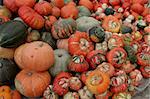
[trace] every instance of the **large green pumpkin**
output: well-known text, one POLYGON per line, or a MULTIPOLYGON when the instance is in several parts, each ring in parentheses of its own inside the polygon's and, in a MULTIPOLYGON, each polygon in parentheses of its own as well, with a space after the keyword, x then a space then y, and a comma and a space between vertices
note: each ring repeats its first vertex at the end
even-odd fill
POLYGON ((54 23, 51 30, 52 34, 52 36, 56 39, 62 39, 67 38, 76 31, 76 27, 77 25, 75 20, 71 18, 66 19, 62 19, 60 18, 59 20, 54 23))
POLYGON ((90 10, 84 6, 78 6, 77 8, 79 12, 78 17, 86 16, 90 16, 91 14, 90 10))
POLYGON ((12 82, 14 79, 16 75, 19 71, 19 70, 17 66, 14 61, 8 59, 0 58, 0 85, 1 85, 12 82))
POLYGON ((12 21, 9 21, 1 25, 0 26, 0 46, 5 47, 11 48, 12 47, 17 47, 22 44, 22 42, 26 39, 27 33, 26 34, 27 28, 24 23, 23 23, 20 21, 14 20, 10 20, 12 21))
POLYGON ((49 70, 52 76, 56 76, 59 72, 63 71, 67 71, 68 70, 67 67, 70 61, 71 57, 69 53, 67 53, 69 52, 64 49, 57 49, 55 50, 54 51, 55 59, 55 63, 54 64, 49 70))
POLYGON ((83 32, 87 32, 88 29, 95 26, 100 26, 100 25, 99 21, 95 19, 92 17, 82 16, 84 17, 81 17, 76 20, 77 26, 77 30, 83 32))

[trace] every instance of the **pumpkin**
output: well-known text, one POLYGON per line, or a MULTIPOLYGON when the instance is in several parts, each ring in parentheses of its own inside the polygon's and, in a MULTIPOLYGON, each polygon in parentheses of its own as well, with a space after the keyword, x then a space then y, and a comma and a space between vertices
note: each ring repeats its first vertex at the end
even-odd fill
POLYGON ((100 25, 99 21, 91 17, 84 16, 82 17, 81 17, 76 20, 77 26, 77 30, 83 32, 87 32, 89 28, 96 26, 99 26, 100 25))
POLYGON ((70 61, 71 57, 67 51, 63 49, 56 49, 55 51, 54 49, 55 63, 54 64, 49 70, 53 77, 54 76, 55 76, 62 71, 68 71, 67 67, 70 61))
POLYGON ((89 69, 89 65, 87 61, 85 60, 84 56, 80 55, 81 56, 74 55, 71 60, 68 66, 68 68, 70 71, 77 72, 84 72, 88 70, 89 69))
POLYGON ((16 49, 14 57, 15 61, 19 66, 22 69, 29 69, 37 71, 43 71, 47 70, 53 65, 54 61, 54 52, 50 45, 47 44, 47 43, 40 41, 36 41, 22 45, 18 48, 16 49))
POLYGON ((23 19, 23 21, 31 27, 31 28, 36 29, 41 29, 44 25, 44 18, 36 12, 31 8, 27 6, 23 6, 19 8, 18 12, 19 16, 23 19))
POLYGON ((82 32, 76 31, 76 33, 71 36, 70 37, 68 43, 69 41, 68 46, 69 52, 73 55, 81 55, 86 56, 87 54, 88 53, 94 49, 94 45, 93 44, 88 36, 89 35, 85 32, 82 32))
POLYGON ((115 11, 114 12, 113 8, 106 8, 104 12, 107 16, 109 15, 113 15, 115 11))
POLYGON ((15 86, 18 91, 23 95, 27 97, 38 97, 42 95, 44 91, 51 81, 51 77, 49 73, 45 71, 46 72, 37 72, 29 70, 23 70, 19 73, 18 73, 15 79, 15 86))
POLYGON ((36 41, 40 39, 40 35, 39 31, 35 30, 33 30, 29 31, 31 30, 28 31, 27 40, 25 41, 29 42, 36 41))
POLYGON ((80 99, 79 96, 80 95, 76 92, 70 92, 66 93, 63 97, 63 99, 80 99))
POLYGON ((12 16, 10 10, 4 6, 1 6, 0 4, 0 14, 1 16, 5 16, 9 18, 12 16))
POLYGON ((99 42, 103 42, 105 39, 105 33, 103 28, 99 26, 95 26, 90 28, 89 27, 88 33, 90 37, 90 39, 94 42, 98 43, 99 42))
POLYGON ((59 8, 54 6, 52 9, 52 15, 56 17, 59 17, 61 13, 60 9, 59 8))
POLYGON ((45 15, 45 27, 47 31, 50 31, 52 26, 57 20, 55 16, 49 15, 51 16, 47 16, 47 18, 45 15))
POLYGON ((60 8, 61 8, 65 5, 65 1, 64 3, 65 0, 51 0, 52 4, 57 7, 60 8))
POLYGON ((0 46, 3 47, 16 47, 20 45, 21 43, 22 45, 23 40, 24 42, 27 35, 26 30, 27 32, 27 29, 25 25, 25 24, 20 21, 14 20, 10 20, 12 21, 9 21, 1 25, 0 26, 0 38, 1 36, 0 42, 0 46))
POLYGON ((14 2, 17 7, 26 6, 28 6, 32 8, 35 4, 37 2, 34 0, 15 0, 15 2, 14 2))
POLYGON ((103 51, 101 50, 94 50, 92 51, 87 54, 86 59, 92 69, 94 69, 100 64, 105 61, 106 61, 105 55, 103 51))
POLYGON ((93 6, 94 7, 91 1, 89 0, 80 0, 79 3, 79 5, 87 7, 90 11, 93 10, 93 6))
POLYGON ((15 12, 19 9, 18 8, 15 3, 15 0, 3 0, 4 5, 10 10, 13 12, 15 12))
POLYGON ((144 11, 142 12, 142 16, 145 17, 149 14, 150 10, 150 8, 144 8, 144 11))
POLYGON ((20 94, 17 90, 13 90, 12 92, 11 90, 11 95, 12 99, 21 99, 21 95, 20 94))
POLYGON ((102 23, 102 27, 107 31, 112 32, 117 32, 115 33, 119 32, 121 26, 119 20, 115 17, 111 15, 104 17, 104 19, 102 23))
POLYGON ((139 4, 140 3, 136 3, 131 6, 131 10, 139 14, 141 14, 144 10, 144 9, 143 5, 139 4))
POLYGON ((56 47, 56 39, 55 41, 50 32, 42 32, 42 35, 41 40, 47 43, 54 49, 56 49, 57 45, 56 47))
POLYGON ((78 17, 87 16, 89 17, 91 14, 90 10, 86 7, 84 6, 77 6, 78 12, 79 10, 78 17))
POLYGON ((133 31, 131 27, 124 25, 122 25, 120 29, 120 31, 122 34, 131 33, 133 32, 131 31, 133 31))
POLYGON ((109 0, 109 2, 112 6, 116 6, 119 5, 121 0, 109 0))
POLYGON ((66 49, 64 50, 68 51, 68 40, 70 39, 58 39, 56 45, 57 43, 57 48, 60 49, 66 49))
POLYGON ((71 18, 76 19, 78 16, 78 9, 76 8, 77 7, 71 4, 69 4, 65 5, 62 9, 61 7, 61 17, 64 18, 71 18))
POLYGON ((103 93, 109 88, 110 81, 110 79, 108 75, 109 74, 100 71, 94 70, 96 71, 92 71, 88 76, 86 80, 86 85, 90 92, 91 91, 93 94, 97 94, 95 95, 103 93))
POLYGON ((0 86, 2 83, 2 85, 7 83, 11 83, 11 82, 15 77, 19 70, 17 66, 14 61, 10 60, 11 59, 0 58, 0 86))
POLYGON ((41 15, 45 16, 51 14, 52 10, 52 6, 49 2, 45 1, 41 1, 37 3, 36 3, 34 7, 34 10, 40 14, 41 15))
POLYGON ((7 16, 0 15, 0 25, 10 20, 7 16))
POLYGON ((71 18, 67 18, 69 19, 60 19, 56 21, 53 25, 51 30, 52 34, 52 36, 56 39, 62 39, 67 38, 72 34, 75 32, 77 24, 76 26, 76 24, 75 20, 71 18))
POLYGON ((71 77, 69 80, 69 86, 71 90, 77 91, 82 87, 82 83, 80 79, 77 77, 71 77))
POLYGON ((132 97, 130 93, 124 92, 119 92, 121 93, 117 93, 113 95, 112 99, 131 99, 132 97))
POLYGON ((14 48, 6 48, 0 47, 0 58, 2 58, 13 59, 15 50, 14 48))

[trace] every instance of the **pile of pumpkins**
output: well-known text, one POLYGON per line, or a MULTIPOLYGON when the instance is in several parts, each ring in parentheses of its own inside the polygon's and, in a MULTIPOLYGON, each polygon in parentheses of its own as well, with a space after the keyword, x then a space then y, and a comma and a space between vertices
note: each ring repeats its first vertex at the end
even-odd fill
POLYGON ((139 86, 147 87, 149 85, 145 82, 141 82, 150 78, 150 5, 147 0, 0 0, 0 99, 22 99, 23 97, 36 99, 40 98, 47 99, 107 99, 111 98, 114 99, 130 99, 140 90, 139 86))

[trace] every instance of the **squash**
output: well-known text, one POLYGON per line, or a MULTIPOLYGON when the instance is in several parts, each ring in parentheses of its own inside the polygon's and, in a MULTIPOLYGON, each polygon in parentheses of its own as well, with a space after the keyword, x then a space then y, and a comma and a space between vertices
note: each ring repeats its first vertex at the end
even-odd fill
POLYGON ((27 29, 25 25, 20 21, 14 20, 10 20, 12 21, 9 21, 1 25, 0 26, 0 39, 1 37, 0 42, 0 46, 3 47, 16 47, 20 45, 25 39, 27 35, 26 31, 27 29))
POLYGON ((55 6, 59 8, 62 8, 65 4, 64 0, 51 0, 52 4, 55 6))
POLYGON ((81 17, 76 20, 77 26, 77 30, 83 32, 87 32, 88 29, 95 26, 99 26, 100 25, 99 21, 91 17, 84 16, 82 17, 81 17))
POLYGON ((56 39, 62 39, 67 38, 76 31, 76 27, 77 25, 74 19, 70 18, 66 19, 60 19, 56 21, 53 25, 51 30, 52 34, 52 36, 56 39))
POLYGON ((44 16, 45 18, 45 27, 47 31, 50 31, 52 26, 57 20, 55 16, 49 15, 51 16, 44 16))
POLYGON ((90 10, 84 6, 77 6, 78 12, 79 10, 78 17, 87 16, 89 17, 91 14, 90 10))
POLYGON ((15 77, 19 70, 17 66, 14 61, 10 60, 11 59, 0 58, 0 85, 6 84, 7 83, 11 83, 12 79, 13 81, 15 77))
POLYGON ((28 6, 32 8, 35 4, 36 2, 36 0, 15 0, 15 2, 14 2, 17 7, 26 6, 28 6))
POLYGON ((7 16, 0 15, 0 25, 10 20, 7 16))
POLYGON ((62 71, 68 71, 67 67, 70 61, 71 57, 67 51, 63 49, 56 49, 55 51, 54 49, 55 63, 54 64, 49 70, 53 77, 54 76, 55 76, 62 71))
POLYGON ((76 19, 78 16, 78 9, 76 8, 77 7, 71 4, 69 4, 65 5, 62 9, 61 7, 61 17, 64 18, 71 18, 76 19))
POLYGON ((131 6, 131 10, 139 14, 141 14, 144 10, 144 6, 139 3, 135 3, 131 6))
POLYGON ((39 14, 31 8, 27 6, 23 6, 19 8, 18 13, 22 20, 28 25, 32 28, 35 29, 41 29, 44 25, 44 18, 39 14))
POLYGON ((89 36, 92 41, 98 43, 99 42, 103 42, 105 39, 105 33, 103 28, 99 26, 93 26, 95 27, 91 27, 88 31, 89 36))
POLYGON ((47 71, 43 72, 38 72, 27 70, 22 70, 22 71, 18 73, 15 79, 15 86, 18 91, 23 95, 27 97, 37 97, 41 96, 46 88, 50 83, 51 81, 51 77, 49 73, 47 71))
POLYGON ((4 6, 1 6, 0 4, 0 15, 5 16, 9 18, 12 16, 10 10, 4 6))
POLYGON ((108 15, 112 15, 116 12, 112 9, 114 8, 106 8, 104 12, 108 17, 108 15))
POLYGON ((57 45, 56 47, 56 41, 52 36, 50 32, 42 32, 42 35, 41 40, 47 43, 54 49, 56 49, 57 45))
POLYGON ((131 33, 133 32, 131 31, 133 31, 131 27, 124 25, 122 25, 120 29, 120 31, 122 34, 131 33))
POLYGON ((19 9, 18 8, 15 3, 15 0, 3 0, 4 5, 10 10, 10 11, 15 12, 19 9))
POLYGON ((61 12, 59 8, 54 6, 52 9, 52 15, 58 18, 60 16, 61 12))
POLYGON ((0 58, 2 58, 13 59, 15 50, 14 48, 6 48, 0 47, 0 58))
POLYGON ((56 45, 57 43, 57 48, 60 49, 66 49, 64 50, 68 51, 68 40, 70 39, 58 39, 56 45))
POLYGON ((40 41, 33 41, 35 42, 27 43, 25 44, 20 46, 20 47, 16 49, 14 57, 15 61, 21 69, 30 69, 36 71, 43 71, 47 70, 53 65, 54 61, 54 52, 50 45, 47 44, 47 43, 40 41))
POLYGON ((87 7, 90 11, 93 10, 93 6, 94 7, 91 1, 89 0, 80 0, 79 3, 79 5, 87 7))

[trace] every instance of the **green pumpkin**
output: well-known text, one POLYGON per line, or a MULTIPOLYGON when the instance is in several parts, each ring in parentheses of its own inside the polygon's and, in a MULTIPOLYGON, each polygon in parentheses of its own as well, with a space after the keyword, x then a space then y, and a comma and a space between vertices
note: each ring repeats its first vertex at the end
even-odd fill
POLYGON ((17 66, 14 61, 8 59, 0 58, 0 85, 3 85, 7 83, 7 84, 13 81, 16 75, 19 71, 19 70, 17 66))
POLYGON ((47 43, 54 49, 56 49, 56 39, 55 41, 50 32, 43 32, 42 35, 42 39, 41 37, 42 41, 43 41, 47 43))
POLYGON ((105 38, 105 33, 103 28, 99 26, 95 26, 91 28, 88 30, 88 31, 90 39, 94 42, 98 43, 99 42, 103 42, 105 38))
POLYGON ((71 18, 65 19, 61 19, 60 17, 60 19, 56 21, 53 25, 51 30, 52 34, 52 36, 56 39, 60 39, 69 38, 69 36, 73 34, 76 30, 77 25, 75 20, 71 18))
POLYGON ((87 32, 88 29, 95 26, 99 26, 100 25, 99 21, 95 19, 92 17, 82 16, 84 17, 81 17, 76 20, 77 26, 77 30, 83 32, 87 32))
POLYGON ((131 27, 123 25, 122 25, 120 30, 122 34, 131 33, 133 32, 131 31, 133 31, 131 27))
POLYGON ((90 16, 91 14, 90 10, 84 6, 78 6, 77 8, 79 12, 78 17, 86 16, 90 16))
POLYGON ((54 51, 55 59, 55 63, 54 64, 49 70, 52 76, 56 76, 59 72, 64 71, 68 71, 67 67, 70 61, 71 57, 69 53, 67 53, 69 52, 63 49, 57 49, 55 50, 54 51))
POLYGON ((1 25, 0 26, 0 46, 3 47, 9 47, 7 48, 17 47, 23 43, 23 41, 25 41, 27 34, 27 28, 24 23, 23 23, 20 21, 14 20, 10 20, 12 21, 9 21, 1 25))

